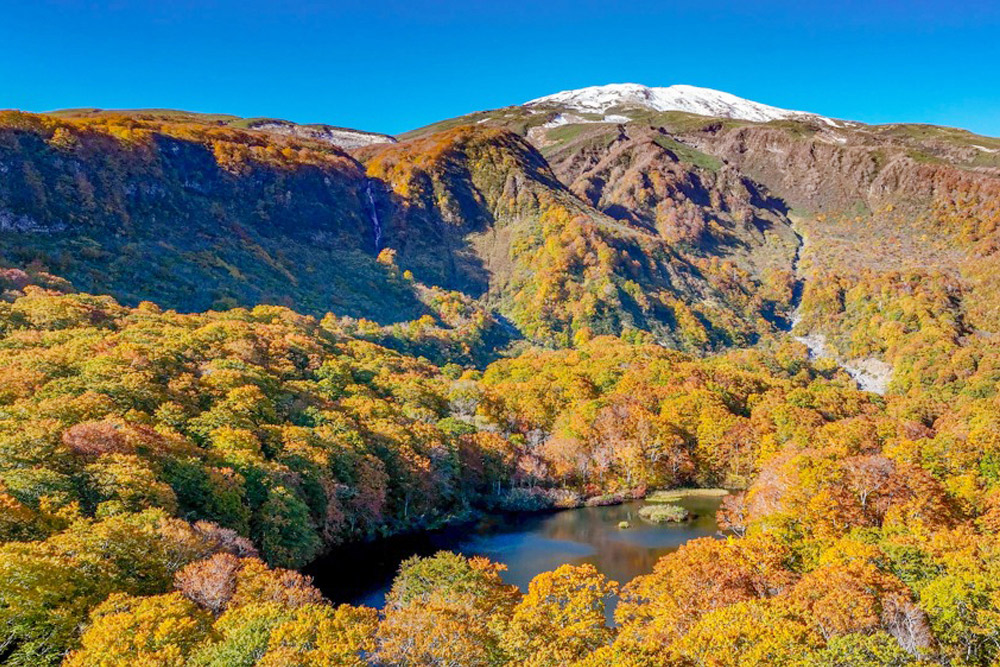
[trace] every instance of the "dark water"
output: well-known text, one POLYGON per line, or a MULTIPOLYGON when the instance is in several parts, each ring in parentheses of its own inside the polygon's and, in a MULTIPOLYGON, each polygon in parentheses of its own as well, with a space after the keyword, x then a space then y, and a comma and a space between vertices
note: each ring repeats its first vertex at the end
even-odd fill
POLYGON ((677 503, 698 516, 694 520, 679 524, 652 525, 639 518, 636 511, 646 503, 638 501, 616 506, 579 508, 552 513, 490 516, 477 522, 444 530, 386 539, 338 550, 309 567, 307 572, 327 597, 333 601, 381 607, 400 563, 413 555, 427 556, 442 550, 454 551, 468 556, 479 555, 508 565, 504 580, 526 590, 528 582, 539 573, 552 570, 565 563, 577 564, 590 563, 609 578, 624 584, 636 576, 649 573, 658 559, 691 539, 716 535, 718 531, 715 515, 722 498, 687 497, 677 503), (630 521, 630 529, 619 529, 620 521, 630 521))

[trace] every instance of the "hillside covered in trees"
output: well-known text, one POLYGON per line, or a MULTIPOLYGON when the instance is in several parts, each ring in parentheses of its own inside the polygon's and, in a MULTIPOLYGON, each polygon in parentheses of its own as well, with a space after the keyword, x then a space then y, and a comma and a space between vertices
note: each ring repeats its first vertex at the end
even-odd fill
POLYGON ((0 662, 15 665, 811 665, 991 665, 1000 661, 1000 351, 1000 286, 995 277, 1000 190, 992 140, 938 127, 827 125, 812 117, 764 122, 618 109, 612 123, 551 105, 489 111, 392 138, 320 126, 159 111, 0 115, 0 662), (690 541, 634 581, 612 581, 592 566, 567 565, 538 575, 525 592, 503 582, 504 564, 447 553, 403 563, 382 610, 330 603, 299 570, 338 546, 451 524, 487 511, 543 511, 609 502, 683 485, 732 489, 719 514, 725 536, 690 541), (876 360, 893 371, 885 395, 862 391, 842 366, 850 360, 876 360), (821 359, 791 334, 821 337, 831 353, 821 359), (609 626, 607 604, 620 599, 609 626))

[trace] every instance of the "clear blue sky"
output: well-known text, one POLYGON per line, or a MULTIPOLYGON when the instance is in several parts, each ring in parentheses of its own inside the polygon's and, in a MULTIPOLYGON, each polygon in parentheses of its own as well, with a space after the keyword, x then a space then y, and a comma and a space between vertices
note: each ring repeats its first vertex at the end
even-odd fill
POLYGON ((85 106, 108 108, 161 107, 326 123, 394 133, 467 112, 512 104, 559 90, 613 82, 634 82, 656 85, 685 83, 719 89, 769 104, 869 122, 918 121, 963 127, 1000 137, 1000 2, 979 0, 921 1, 666 1, 595 2, 588 0, 494 1, 378 0, 313 1, 207 0, 0 0, 0 107, 38 111, 85 106))

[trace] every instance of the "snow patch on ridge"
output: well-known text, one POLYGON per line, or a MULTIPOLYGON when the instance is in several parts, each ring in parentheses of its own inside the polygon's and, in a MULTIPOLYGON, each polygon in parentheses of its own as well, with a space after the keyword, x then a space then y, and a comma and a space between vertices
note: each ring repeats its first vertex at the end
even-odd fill
POLYGON ((581 112, 603 114, 610 109, 618 107, 636 107, 661 111, 678 111, 707 116, 729 118, 760 122, 787 119, 814 120, 837 126, 832 120, 816 114, 779 108, 755 102, 724 92, 687 85, 675 85, 667 87, 650 87, 639 84, 626 83, 590 87, 562 92, 528 101, 524 106, 555 105, 581 112))
POLYGON ((541 126, 544 128, 552 128, 568 124, 595 123, 613 123, 617 124, 628 123, 631 119, 625 116, 616 114, 605 115, 603 118, 595 120, 586 118, 570 113, 560 113, 541 126))
POLYGON ((356 130, 323 125, 300 125, 281 120, 260 120, 249 125, 251 129, 315 140, 331 144, 343 149, 352 149, 371 145, 389 143, 396 143, 396 139, 387 135, 356 130))

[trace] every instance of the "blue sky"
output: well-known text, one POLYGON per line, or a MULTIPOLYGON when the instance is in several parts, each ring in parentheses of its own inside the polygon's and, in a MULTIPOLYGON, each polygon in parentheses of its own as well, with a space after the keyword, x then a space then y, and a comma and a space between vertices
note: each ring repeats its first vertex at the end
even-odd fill
POLYGON ((368 0, 262 2, 258 0, 121 0, 105 2, 78 0, 0 0, 0 107, 37 111, 84 106, 108 108, 165 107, 325 123, 395 133, 467 112, 513 104, 560 90, 613 82, 636 82, 651 85, 689 84, 719 89, 769 104, 869 122, 917 121, 962 127, 1000 137, 1000 2, 976 0, 890 2, 738 1, 689 0, 685 2, 504 1, 368 0))

